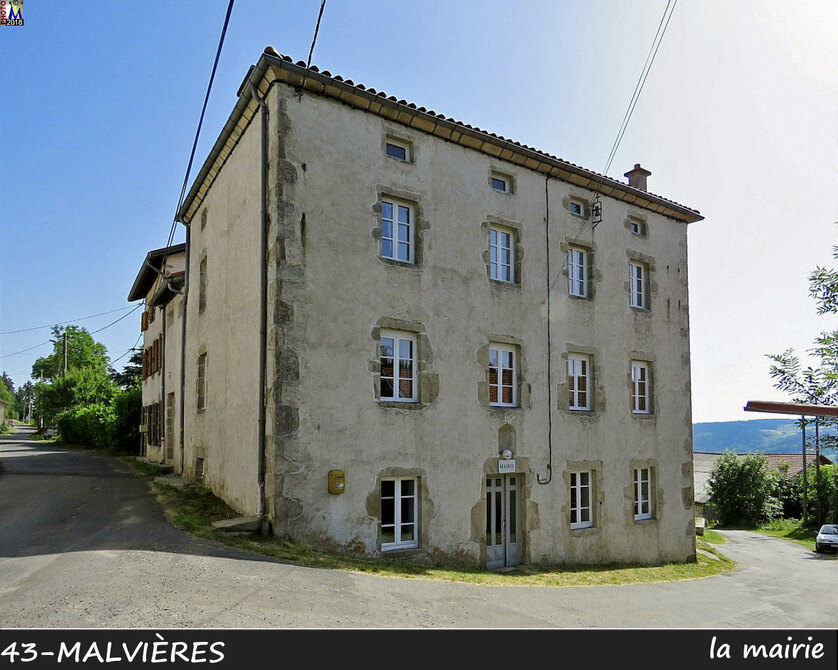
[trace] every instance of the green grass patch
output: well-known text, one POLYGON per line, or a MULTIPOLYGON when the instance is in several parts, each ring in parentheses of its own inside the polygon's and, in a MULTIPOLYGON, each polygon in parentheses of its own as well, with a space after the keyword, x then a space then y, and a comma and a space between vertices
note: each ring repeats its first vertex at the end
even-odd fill
POLYGON ((800 520, 788 519, 773 520, 755 529, 756 531, 764 534, 789 540, 796 542, 814 551, 817 529, 804 527, 800 520))
POLYGON ((704 533, 700 536, 703 541, 708 543, 715 544, 723 544, 726 542, 726 538, 720 533, 716 531, 709 529, 705 529, 704 533))
POLYGON ((212 522, 240 516, 203 486, 187 485, 182 489, 154 481, 153 489, 171 522, 176 526, 196 536, 272 558, 297 564, 388 577, 415 578, 488 585, 525 586, 585 586, 664 582, 707 577, 725 572, 735 567, 735 563, 705 543, 699 543, 711 557, 699 552, 695 563, 674 563, 658 566, 630 565, 573 566, 551 566, 523 565, 510 572, 495 572, 471 566, 435 565, 419 564, 406 560, 368 559, 315 550, 306 544, 258 534, 237 535, 215 530, 212 522))

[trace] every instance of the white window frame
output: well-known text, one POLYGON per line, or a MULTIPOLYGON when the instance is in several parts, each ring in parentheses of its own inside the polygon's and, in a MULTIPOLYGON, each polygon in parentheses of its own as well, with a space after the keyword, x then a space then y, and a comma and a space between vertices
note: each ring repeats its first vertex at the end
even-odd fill
POLYGON ((393 138, 388 137, 385 141, 385 155, 389 158, 391 158, 400 162, 410 163, 412 160, 410 143, 393 138), (389 153, 387 145, 391 145, 401 149, 404 151, 405 157, 401 158, 397 156, 394 156, 389 153))
POLYGON ((379 520, 381 535, 383 539, 384 528, 392 525, 394 538, 393 542, 384 542, 382 538, 381 551, 388 551, 417 548, 419 544, 419 479, 415 477, 394 477, 381 479, 380 492, 381 516, 379 520), (393 499, 393 524, 384 524, 384 501, 393 499), (402 518, 403 503, 407 500, 412 500, 413 522, 405 522, 402 518), (382 484, 387 481, 394 482, 394 495, 385 497, 382 484), (401 484, 408 481, 413 483, 413 495, 404 495, 401 484), (402 534, 407 526, 413 526, 413 539, 402 540, 402 534))
POLYGON ((382 258, 408 264, 415 264, 415 220, 414 207, 409 203, 390 198, 381 198, 380 228, 381 238, 380 245, 380 254, 382 258), (406 210, 408 219, 406 223, 399 220, 400 209, 406 210), (407 258, 399 258, 399 251, 405 243, 407 247, 407 258), (401 240, 399 236, 403 226, 407 228, 407 241, 401 240), (390 217, 386 217, 386 204, 391 208, 390 217), (385 251, 388 241, 391 245, 389 254, 385 251), (385 234, 388 226, 390 231, 389 235, 385 234))
POLYGON ((573 296, 583 298, 588 298, 588 254, 587 250, 577 247, 568 247, 568 293, 573 296))
POLYGON ((492 343, 489 347, 489 370, 488 374, 489 394, 489 406, 504 407, 517 407, 517 357, 516 348, 512 346, 492 343), (503 389, 511 389, 511 402, 503 402, 503 389), (512 383, 508 384, 503 382, 503 375, 505 371, 511 372, 512 383), (511 367, 504 365, 504 354, 508 354, 511 361, 511 367), (495 369, 497 382, 493 385, 491 379, 493 369, 495 369), (496 389, 496 400, 492 402, 492 388, 496 389), (493 356, 497 364, 492 365, 493 356))
POLYGON ((651 395, 650 391, 651 379, 651 367, 647 362, 641 361, 631 361, 631 368, 632 396, 632 412, 635 414, 651 414, 651 395))
POLYGON ((588 411, 591 409, 591 387, 590 383, 591 377, 590 371, 591 357, 587 355, 575 354, 570 354, 568 357, 568 395, 569 409, 588 411), (580 388, 579 380, 584 380, 584 389, 580 388))
POLYGON ((512 194, 512 177, 498 172, 492 171, 490 175, 490 182, 492 189, 499 193, 512 194), (498 181, 502 183, 504 187, 500 188, 494 182, 498 181))
POLYGON ((584 217, 585 215, 585 202, 578 198, 570 198, 570 212, 573 216, 584 217))
POLYGON ((417 349, 417 338, 415 334, 401 331, 382 330, 380 334, 379 341, 379 362, 381 366, 379 372, 379 400, 386 402, 402 402, 409 403, 418 401, 417 349), (400 364, 402 360, 410 360, 411 397, 400 397, 400 390, 401 382, 409 378, 402 376, 400 364), (393 354, 392 359, 393 377, 387 377, 383 376, 384 368, 383 362, 385 358, 392 358, 383 356, 384 339, 392 340, 393 354), (392 379, 392 396, 385 396, 382 392, 383 379, 392 379), (401 342, 409 342, 411 349, 411 359, 403 359, 401 353, 401 342))
POLYGON ((510 229, 498 226, 491 226, 489 232, 490 264, 490 275, 491 279, 507 283, 515 283, 515 262, 514 255, 515 249, 514 232, 510 229), (502 255, 505 250, 507 257, 507 263, 502 262, 502 255), (506 245, 503 238, 506 238, 506 245), (508 278, 503 275, 507 274, 508 278))
POLYGON ((581 529, 594 527, 593 506, 593 471, 574 471, 570 473, 570 529, 581 529), (587 491, 587 505, 582 505, 583 491, 587 491))
POLYGON ((647 309, 647 300, 646 296, 647 276, 648 270, 645 264, 633 261, 629 263, 630 301, 631 306, 640 309, 647 309))
POLYGON ((645 235, 645 222, 639 219, 633 218, 629 218, 629 228, 631 233, 636 235, 643 236, 645 235))
POLYGON ((651 467, 635 468, 633 474, 633 479, 634 519, 639 521, 653 519, 651 499, 652 501, 652 486, 651 467), (644 497, 643 488, 645 483, 646 492, 644 497))

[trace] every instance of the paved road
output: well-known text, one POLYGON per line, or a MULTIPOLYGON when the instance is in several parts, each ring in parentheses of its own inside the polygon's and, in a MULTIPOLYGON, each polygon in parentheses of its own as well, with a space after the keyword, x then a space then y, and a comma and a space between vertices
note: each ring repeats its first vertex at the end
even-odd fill
POLYGON ((169 526, 146 484, 122 464, 104 456, 32 443, 21 434, 0 438, 0 628, 48 627, 127 628, 732 628, 835 628, 838 624, 838 600, 831 593, 838 578, 838 557, 818 555, 796 544, 744 531, 728 532, 724 550, 741 565, 726 575, 684 582, 625 586, 550 588, 481 586, 359 575, 305 567, 254 557, 194 539, 169 526))

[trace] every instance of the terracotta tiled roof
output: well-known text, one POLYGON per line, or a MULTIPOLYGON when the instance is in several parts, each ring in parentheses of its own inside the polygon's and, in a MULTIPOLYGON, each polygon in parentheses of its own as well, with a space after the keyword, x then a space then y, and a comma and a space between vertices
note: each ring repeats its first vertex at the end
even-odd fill
POLYGON ((688 223, 704 219, 698 211, 653 193, 633 187, 624 182, 582 167, 546 152, 378 90, 313 65, 307 68, 305 61, 294 61, 290 56, 281 54, 270 46, 265 48, 258 64, 251 66, 238 91, 237 103, 185 199, 178 214, 179 220, 188 225, 212 182, 258 109, 252 95, 254 89, 263 97, 274 81, 284 83, 301 91, 332 98, 347 105, 397 122, 541 173, 688 223))

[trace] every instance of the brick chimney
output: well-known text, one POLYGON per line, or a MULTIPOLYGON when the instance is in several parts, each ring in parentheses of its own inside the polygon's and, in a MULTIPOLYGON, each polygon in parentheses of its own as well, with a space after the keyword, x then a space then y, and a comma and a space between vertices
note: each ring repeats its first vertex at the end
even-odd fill
POLYGON ((633 169, 625 173, 624 176, 628 178, 628 183, 630 186, 643 191, 647 191, 647 177, 652 173, 644 168, 639 163, 634 165, 633 169))

